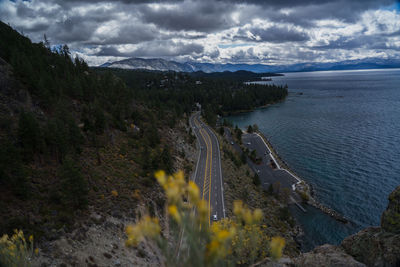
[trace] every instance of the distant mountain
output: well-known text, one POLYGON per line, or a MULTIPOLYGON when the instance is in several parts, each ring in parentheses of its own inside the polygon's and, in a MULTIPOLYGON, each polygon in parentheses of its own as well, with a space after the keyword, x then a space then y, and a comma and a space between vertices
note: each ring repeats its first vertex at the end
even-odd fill
POLYGON ((114 62, 108 62, 100 66, 101 67, 115 68, 126 69, 144 69, 149 70, 168 71, 168 70, 180 72, 191 72, 196 71, 187 63, 180 63, 173 61, 169 61, 162 59, 157 58, 153 59, 135 58, 131 58, 123 60, 114 62))
POLYGON ((233 72, 241 70, 259 73, 272 72, 291 72, 310 71, 333 70, 377 69, 384 68, 400 68, 400 59, 390 59, 370 58, 358 60, 348 60, 339 62, 327 63, 318 63, 314 62, 285 65, 246 64, 221 64, 203 63, 189 62, 181 63, 157 58, 153 59, 135 58, 131 58, 114 62, 108 62, 100 66, 101 67, 128 69, 141 69, 162 71, 193 72, 201 71, 207 73, 228 71, 233 72))

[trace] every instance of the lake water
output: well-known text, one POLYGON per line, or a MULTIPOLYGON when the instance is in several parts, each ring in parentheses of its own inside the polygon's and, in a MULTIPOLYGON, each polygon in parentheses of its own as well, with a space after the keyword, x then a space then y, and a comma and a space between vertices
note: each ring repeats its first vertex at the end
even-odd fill
POLYGON ((273 81, 265 83, 288 84, 290 94, 284 102, 248 113, 232 116, 228 119, 243 129, 250 124, 257 124, 259 128, 270 140, 280 155, 294 171, 314 187, 317 200, 336 210, 355 223, 346 226, 312 208, 307 214, 302 214, 296 209, 292 209, 306 232, 304 243, 305 250, 324 243, 338 244, 346 236, 368 226, 379 225, 381 214, 387 206, 389 193, 400 184, 400 69, 390 69, 388 70, 330 71, 295 73, 287 73, 281 77, 272 77, 273 81))

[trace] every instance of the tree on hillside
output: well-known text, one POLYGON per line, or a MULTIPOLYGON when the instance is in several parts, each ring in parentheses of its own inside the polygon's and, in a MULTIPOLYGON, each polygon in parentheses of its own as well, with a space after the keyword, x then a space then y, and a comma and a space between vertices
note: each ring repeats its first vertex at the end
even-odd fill
POLYGON ((26 174, 22 162, 18 149, 12 144, 10 140, 0 140, 0 186, 4 185, 8 186, 13 190, 14 194, 22 198, 26 198, 28 191, 28 186, 26 174))
POLYGON ((238 127, 236 124, 235 131, 235 132, 238 143, 239 143, 243 142, 241 140, 242 134, 242 130, 238 128, 238 127))
POLYGON ((88 198, 87 196, 88 192, 87 183, 82 174, 79 166, 75 160, 71 156, 67 156, 59 170, 59 175, 61 180, 63 193, 63 201, 65 205, 71 208, 84 208, 88 203, 88 198))
POLYGON ((165 146, 162 151, 160 156, 161 160, 161 164, 160 168, 165 170, 168 173, 172 173, 173 164, 173 160, 169 150, 169 147, 167 146, 165 146))
POLYGON ((34 154, 40 150, 42 141, 40 127, 33 114, 29 112, 22 111, 19 116, 18 131, 18 140, 22 150, 24 157, 24 161, 32 161, 34 154))

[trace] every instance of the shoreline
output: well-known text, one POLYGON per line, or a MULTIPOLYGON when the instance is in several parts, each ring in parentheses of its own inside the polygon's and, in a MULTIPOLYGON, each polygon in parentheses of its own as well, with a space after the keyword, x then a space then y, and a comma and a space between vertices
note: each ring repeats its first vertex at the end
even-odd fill
POLYGON ((320 210, 331 217, 340 222, 345 224, 351 222, 342 215, 336 211, 322 204, 316 200, 314 194, 314 190, 305 180, 301 178, 291 169, 289 167, 286 163, 279 155, 274 148, 267 138, 259 131, 254 131, 264 142, 270 152, 271 157, 275 163, 278 169, 284 170, 297 180, 297 183, 292 185, 292 190, 300 195, 302 191, 308 196, 308 200, 306 204, 310 205, 320 210))
POLYGON ((239 115, 243 113, 249 113, 259 109, 263 109, 269 107, 269 106, 284 102, 287 96, 285 96, 285 98, 281 100, 276 102, 270 103, 260 106, 258 106, 252 109, 245 110, 241 110, 229 112, 223 113, 222 117, 225 117, 235 115, 239 115))

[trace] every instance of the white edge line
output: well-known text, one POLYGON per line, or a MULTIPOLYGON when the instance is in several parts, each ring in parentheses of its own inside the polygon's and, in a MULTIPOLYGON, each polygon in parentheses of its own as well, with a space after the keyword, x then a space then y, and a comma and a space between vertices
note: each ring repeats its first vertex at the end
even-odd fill
POLYGON ((215 138, 216 138, 218 151, 218 155, 220 171, 220 175, 221 189, 221 193, 222 203, 224 219, 226 217, 225 213, 224 200, 224 192, 222 180, 222 171, 221 167, 220 152, 219 141, 217 137, 212 129, 210 129, 215 138))
POLYGON ((263 142, 267 148, 269 152, 270 157, 272 158, 278 169, 282 169, 279 165, 272 153, 269 147, 261 136, 257 133, 255 133, 263 142))
POLYGON ((298 177, 286 169, 285 168, 281 168, 274 157, 269 147, 266 143, 264 139, 257 133, 255 133, 263 142, 269 151, 270 156, 273 160, 277 166, 278 169, 285 171, 290 175, 297 180, 297 183, 293 184, 292 186, 292 190, 295 191, 296 187, 296 185, 301 183, 302 180, 298 177))
MULTIPOLYGON (((194 176, 194 178, 192 175, 192 179, 195 183, 196 182, 197 172, 200 159, 201 153, 201 146, 198 135, 197 136, 196 130, 193 130, 196 136, 196 138, 198 146, 198 158, 195 171, 194 176)), ((192 127, 193 128, 192 122, 193 121, 189 120, 191 128, 192 127)), ((194 118, 195 115, 193 115, 193 118, 191 115, 191 119, 194 118)))

